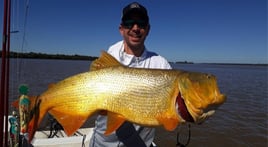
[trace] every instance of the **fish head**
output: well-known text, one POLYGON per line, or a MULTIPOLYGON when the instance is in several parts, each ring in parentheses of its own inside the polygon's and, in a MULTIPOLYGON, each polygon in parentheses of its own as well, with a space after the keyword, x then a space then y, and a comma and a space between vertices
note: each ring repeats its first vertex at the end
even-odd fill
POLYGON ((186 107, 192 118, 195 123, 199 124, 203 122, 212 115, 213 115, 216 109, 225 102, 226 98, 226 96, 225 95, 220 93, 217 83, 216 77, 214 75, 210 74, 194 72, 184 72, 179 79, 179 89, 181 97, 184 101, 186 107))

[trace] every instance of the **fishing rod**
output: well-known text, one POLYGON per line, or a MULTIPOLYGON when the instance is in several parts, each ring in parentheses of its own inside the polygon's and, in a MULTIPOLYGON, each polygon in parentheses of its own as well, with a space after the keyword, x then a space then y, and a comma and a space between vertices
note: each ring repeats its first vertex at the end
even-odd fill
POLYGON ((9 84, 9 62, 10 42, 10 23, 11 1, 9 0, 4 0, 4 7, 3 23, 3 27, 2 46, 2 52, 1 61, 2 59, 1 68, 1 79, 0 98, 0 131, 2 131, 0 134, 1 134, 0 139, 0 145, 4 147, 7 147, 8 145, 8 97, 9 90, 8 92, 9 84))

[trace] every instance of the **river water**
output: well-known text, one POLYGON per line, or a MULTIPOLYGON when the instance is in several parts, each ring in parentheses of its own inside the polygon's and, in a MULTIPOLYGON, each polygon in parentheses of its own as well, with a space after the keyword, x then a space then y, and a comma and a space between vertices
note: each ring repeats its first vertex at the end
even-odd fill
MULTIPOLYGON (((268 66, 237 65, 225 65, 203 64, 174 64, 172 68, 193 71, 212 73, 217 76, 219 88, 221 92, 227 95, 227 100, 216 112, 213 116, 201 125, 190 124, 190 130, 191 136, 188 146, 193 147, 223 147, 227 146, 244 147, 264 147, 268 146, 268 109, 267 105, 268 97, 268 66)), ((88 71, 90 63, 89 61, 57 60, 31 59, 11 59, 10 76, 10 102, 18 98, 19 95, 18 90, 19 85, 23 84, 27 84, 29 88, 29 95, 38 95, 47 89, 48 85, 51 84, 75 74, 88 71)), ((175 147, 177 142, 177 133, 179 133, 179 141, 186 144, 188 136, 188 125, 178 126, 178 128, 174 131, 170 132, 166 131, 161 127, 157 128, 157 133, 155 139, 155 143, 160 147, 175 147)), ((94 120, 89 120, 89 125, 93 125, 94 120)))

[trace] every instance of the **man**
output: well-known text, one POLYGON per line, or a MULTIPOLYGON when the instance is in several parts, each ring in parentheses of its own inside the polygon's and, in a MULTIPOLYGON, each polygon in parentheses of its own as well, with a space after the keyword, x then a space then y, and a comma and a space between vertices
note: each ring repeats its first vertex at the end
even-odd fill
MULTIPOLYGON (((155 53, 147 50, 144 44, 146 38, 149 33, 150 29, 149 19, 146 8, 138 3, 134 2, 126 6, 123 10, 123 14, 121 19, 121 23, 119 27, 119 31, 123 38, 123 41, 120 41, 111 46, 108 50, 108 53, 115 57, 121 63, 126 66, 138 68, 150 68, 167 69, 171 69, 171 67, 167 61, 167 60, 155 53)), ((150 147, 153 141, 155 133, 155 128, 147 128, 132 124, 128 122, 124 123, 118 130, 107 136, 103 135, 106 129, 107 117, 104 115, 99 115, 96 120, 94 131, 90 143, 90 147, 124 147, 122 146, 131 147, 150 147)))

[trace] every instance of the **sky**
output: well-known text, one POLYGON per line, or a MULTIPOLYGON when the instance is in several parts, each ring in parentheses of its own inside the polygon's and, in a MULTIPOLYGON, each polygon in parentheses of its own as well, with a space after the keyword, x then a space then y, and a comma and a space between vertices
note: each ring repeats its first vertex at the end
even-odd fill
MULTIPOLYGON (((150 33, 145 42, 147 49, 155 52, 166 58, 169 62, 184 61, 199 63, 260 63, 268 64, 267 33, 267 0, 141 0, 136 0, 147 8, 149 14, 151 27, 150 33)), ((123 39, 118 28, 121 20, 122 8, 133 1, 127 0, 12 0, 11 31, 19 31, 11 34, 11 51, 24 52, 32 52, 56 54, 99 56, 101 50, 107 50, 109 46, 123 39)), ((0 0, 0 18, 2 23, 3 17, 3 0, 0 0)), ((4 25, 0 23, 1 31, 4 25)))

